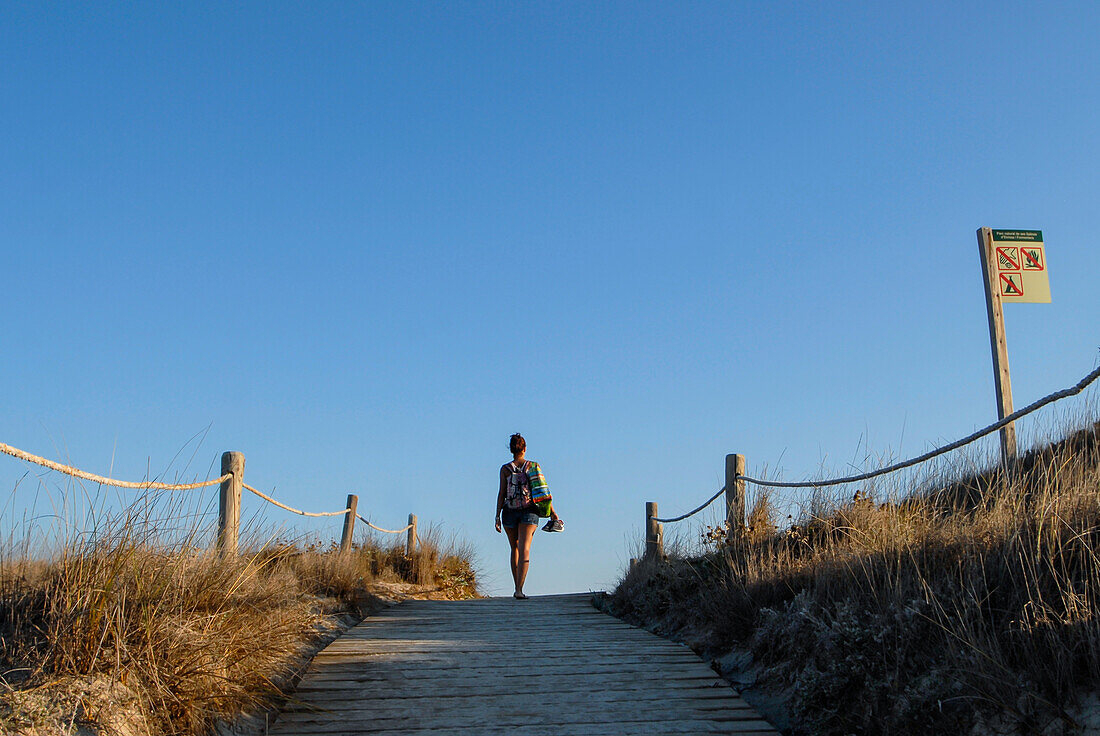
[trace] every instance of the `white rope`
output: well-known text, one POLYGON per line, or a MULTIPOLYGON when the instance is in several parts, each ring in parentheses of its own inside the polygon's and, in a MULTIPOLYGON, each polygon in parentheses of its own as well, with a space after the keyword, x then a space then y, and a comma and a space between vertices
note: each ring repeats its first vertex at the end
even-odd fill
POLYGON ((191 490, 219 484, 231 478, 231 474, 226 474, 216 479, 200 482, 181 484, 172 484, 150 481, 139 482, 121 481, 86 472, 71 466, 61 464, 26 452, 0 442, 0 452, 21 460, 37 464, 55 471, 103 485, 121 488, 166 490, 191 490))
POLYGON ((797 488, 830 486, 866 480, 919 464, 950 451, 971 443, 1000 429, 1012 422, 1058 400, 1079 394, 1085 388, 1100 376, 1100 366, 1073 386, 1053 393, 968 436, 914 458, 873 471, 856 475, 826 480, 795 482, 768 481, 741 475, 738 479, 758 485, 772 487, 797 488))
POLYGON ((242 483, 243 487, 261 498, 289 512, 309 517, 318 517, 341 516, 347 514, 349 509, 331 512, 307 512, 289 506, 279 502, 255 488, 247 484, 242 483))
POLYGON ((380 532, 392 534, 396 534, 404 532, 411 528, 413 524, 409 524, 404 528, 397 530, 390 530, 379 527, 373 524, 361 515, 357 514, 357 518, 372 528, 380 532))
MULTIPOLYGON (((121 481, 97 475, 40 457, 0 442, 0 452, 21 460, 37 464, 55 471, 103 485, 122 488, 168 490, 191 490, 219 484, 232 478, 232 474, 228 473, 211 480, 186 484, 170 484, 152 481, 144 482, 121 481)), ((292 513, 309 517, 325 517, 346 515, 350 509, 330 512, 308 512, 291 507, 276 500, 270 496, 247 484, 242 483, 242 487, 270 503, 292 513)), ((357 513, 357 517, 369 526, 383 533, 401 533, 411 528, 411 524, 399 530, 389 530, 376 526, 357 513)))
POLYGON ((724 493, 725 489, 724 487, 718 490, 715 494, 697 508, 680 516, 665 519, 653 517, 655 521, 663 523, 671 523, 680 521, 693 515, 703 510, 724 493))
MULTIPOLYGON (((792 488, 824 487, 866 480, 919 464, 973 442, 1002 428, 1010 423, 1054 402, 1080 393, 1100 376, 1099 366, 1073 386, 1050 394, 1035 402, 972 434, 919 456, 871 472, 833 479, 796 482, 769 481, 742 475, 735 476, 737 480, 769 487, 792 488)), ((669 523, 682 520, 703 510, 722 494, 723 488, 702 505, 692 511, 677 517, 668 519, 651 518, 658 522, 669 523)))

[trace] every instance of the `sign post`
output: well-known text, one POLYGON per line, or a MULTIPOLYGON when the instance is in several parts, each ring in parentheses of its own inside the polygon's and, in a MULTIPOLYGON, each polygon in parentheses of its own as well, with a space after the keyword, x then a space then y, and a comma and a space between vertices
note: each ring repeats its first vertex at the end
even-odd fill
MULTIPOLYGON (((1047 303, 1051 302, 1042 231, 999 230, 983 227, 976 231, 983 272, 999 420, 1014 412, 1002 304, 1006 302, 1047 303)), ((1017 445, 1014 423, 1010 423, 1000 430, 1002 462, 1007 468, 1017 457, 1017 445)))

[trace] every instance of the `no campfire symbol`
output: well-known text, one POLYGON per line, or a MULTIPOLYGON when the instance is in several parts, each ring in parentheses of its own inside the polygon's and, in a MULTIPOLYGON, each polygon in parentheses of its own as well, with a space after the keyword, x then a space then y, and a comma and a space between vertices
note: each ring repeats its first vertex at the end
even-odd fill
POLYGON ((1044 270, 1043 259, 1043 248, 1033 248, 1023 247, 1020 249, 1023 256, 1022 263, 1023 270, 1040 271, 1044 270))

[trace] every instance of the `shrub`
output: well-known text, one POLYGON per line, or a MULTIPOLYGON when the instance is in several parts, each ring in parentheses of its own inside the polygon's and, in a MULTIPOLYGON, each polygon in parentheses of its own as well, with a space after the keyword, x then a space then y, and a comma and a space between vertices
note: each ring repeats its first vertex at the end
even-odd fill
MULTIPOLYGON (((215 723, 270 708, 291 684, 311 643, 339 628, 341 616, 360 616, 373 582, 388 580, 439 585, 454 597, 476 595, 476 581, 467 550, 454 545, 444 550, 430 533, 410 559, 398 544, 384 545, 368 540, 343 555, 335 545, 305 544, 279 540, 248 544, 242 554, 223 557, 196 542, 210 534, 165 535, 146 511, 140 517, 132 508, 118 516, 101 518, 93 532, 67 538, 59 553, 45 560, 25 555, 0 564, 0 669, 10 690, 0 698, 0 731, 34 727, 30 693, 52 689, 54 700, 70 702, 67 720, 105 724, 121 704, 133 710, 132 721, 151 733, 196 734, 209 732, 215 723)), ((47 721, 58 717, 53 703, 35 705, 47 721)))
POLYGON ((700 552, 658 564, 644 564, 627 573, 610 599, 611 609, 630 619, 669 631, 691 631, 698 646, 718 650, 737 644, 749 647, 774 681, 793 686, 792 715, 806 733, 963 733, 982 714, 1008 714, 1021 729, 1055 733, 1073 723, 1066 709, 1081 688, 1100 682, 1100 422, 1026 454, 1009 474, 999 470, 925 478, 916 491, 886 497, 872 488, 861 488, 848 500, 817 498, 811 512, 779 532, 767 501, 751 511, 743 542, 730 546, 723 527, 705 529, 700 552))

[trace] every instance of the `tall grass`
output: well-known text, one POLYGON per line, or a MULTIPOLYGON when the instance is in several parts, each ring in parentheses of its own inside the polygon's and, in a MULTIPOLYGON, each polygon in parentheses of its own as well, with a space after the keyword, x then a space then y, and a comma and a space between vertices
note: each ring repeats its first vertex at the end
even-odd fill
POLYGON ((818 494, 803 517, 782 530, 771 495, 759 494, 740 543, 727 545, 723 529, 709 529, 700 551, 629 571, 611 598, 614 611, 629 618, 671 630, 703 632, 696 644, 716 652, 737 645, 750 648, 771 681, 792 687, 792 714, 800 732, 820 734, 966 733, 978 720, 996 719, 1024 732, 1063 733, 1074 728, 1073 702, 1082 689, 1100 684, 1100 422, 1026 454, 1010 473, 995 469, 974 474, 968 461, 930 473, 913 488, 861 488, 845 499, 818 494))
MULTIPOLYGON (((27 706, 29 694, 44 691, 66 698, 79 691, 69 724, 104 724, 121 702, 129 703, 138 733, 205 734, 216 724, 269 708, 281 698, 303 665, 309 646, 339 626, 341 618, 362 616, 373 592, 384 581, 416 584, 456 598, 477 595, 469 550, 457 544, 443 545, 434 529, 423 535, 416 554, 406 558, 402 543, 363 539, 344 555, 334 545, 282 539, 264 539, 253 531, 240 555, 220 556, 209 549, 210 528, 163 526, 173 515, 146 498, 117 514, 99 515, 92 530, 70 535, 47 556, 31 554, 26 548, 0 562, 0 686, 0 732, 20 731, 42 726, 27 706)), ((39 720, 57 719, 44 706, 39 720)))

